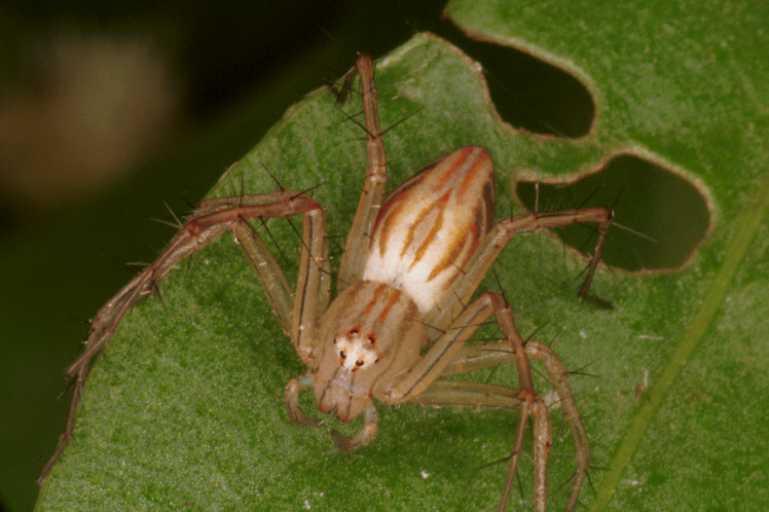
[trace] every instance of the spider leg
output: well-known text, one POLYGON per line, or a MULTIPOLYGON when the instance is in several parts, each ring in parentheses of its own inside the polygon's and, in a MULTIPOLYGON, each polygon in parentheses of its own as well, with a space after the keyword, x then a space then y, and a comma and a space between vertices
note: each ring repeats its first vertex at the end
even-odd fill
POLYGON ((445 332, 439 337, 419 360, 405 375, 399 374, 380 383, 375 390, 375 396, 385 402, 395 404, 411 400, 420 395, 440 376, 445 368, 457 355, 464 344, 493 312, 494 304, 493 293, 485 293, 468 305, 445 332))
POLYGON ((515 363, 515 352, 507 341, 498 341, 500 342, 486 343, 479 345, 465 345, 454 360, 446 367, 443 373, 444 376, 461 373, 466 373, 488 368, 492 368, 504 364, 515 363))
MULTIPOLYGON (((588 438, 568 382, 568 371, 551 349, 541 343, 531 340, 525 343, 525 354, 530 358, 542 362, 548 375, 548 379, 554 387, 558 396, 559 404, 569 424, 576 450, 576 467, 569 500, 567 504, 567 510, 573 510, 576 506, 582 484, 586 478, 590 462, 590 456, 588 438)), ((448 365, 443 375, 468 372, 514 362, 516 357, 508 342, 500 342, 474 346, 464 346, 455 360, 448 365)), ((534 414, 535 430, 536 431, 537 414, 534 414)))
MULTIPOLYGON (((299 266, 296 289, 296 293, 292 293, 282 270, 265 243, 254 231, 243 216, 232 217, 228 224, 255 271, 264 289, 268 299, 285 332, 289 335, 296 351, 305 364, 311 365, 314 357, 315 333, 320 315, 327 307, 330 295, 330 269, 327 253, 327 242, 325 236, 325 223, 323 209, 316 203, 299 213, 304 213, 299 266)), ((222 215, 231 214, 234 208, 233 203, 241 204, 245 198, 219 198, 203 202, 202 206, 222 215)), ((250 196, 249 200, 253 201, 263 196, 250 196)))
POLYGON ((435 382, 421 394, 413 398, 412 402, 424 406, 445 406, 493 408, 519 408, 522 402, 519 390, 505 386, 467 381, 446 380, 440 379, 435 382))
MULTIPOLYGON (((517 470, 518 454, 522 445, 525 427, 531 415, 534 437, 534 504, 536 510, 546 510, 547 488, 546 464, 551 443, 550 427, 546 406, 534 389, 529 359, 542 360, 550 380, 561 400, 564 412, 571 427, 577 451, 577 469, 567 510, 574 509, 589 461, 587 438, 566 379, 567 373, 563 365, 551 351, 544 346, 535 342, 524 343, 515 325, 512 312, 501 296, 495 293, 485 293, 467 307, 447 331, 441 335, 417 364, 404 376, 394 383, 386 383, 382 400, 393 402, 417 401, 435 385, 438 378, 447 373, 455 373, 458 368, 476 368, 509 361, 516 365, 519 383, 515 396, 522 408, 505 486, 500 502, 500 511, 507 507, 514 476, 517 470), (477 359, 465 359, 473 349, 464 347, 464 343, 493 312, 506 338, 505 350, 500 352, 501 344, 494 344, 495 353, 477 359)), ((443 388, 436 388, 445 394, 445 384, 443 388)), ((482 399, 480 403, 484 404, 488 399, 482 399)))
POLYGON ((446 406, 500 409, 498 408, 520 409, 520 417, 509 461, 505 488, 501 497, 498 510, 503 511, 507 509, 512 488, 511 484, 517 471, 517 465, 523 446, 525 432, 528 418, 532 418, 534 443, 535 483, 535 493, 534 498, 535 510, 544 511, 546 504, 546 474, 546 462, 551 439, 547 408, 541 400, 530 401, 525 399, 521 389, 515 389, 504 386, 464 381, 437 380, 422 394, 414 398, 411 402, 426 406, 446 406))
POLYGON ((359 280, 362 276, 368 253, 369 240, 371 231, 384 199, 385 186, 387 179, 386 159, 381 136, 377 105, 377 95, 374 83, 374 66, 370 56, 359 55, 355 65, 361 78, 362 97, 365 120, 365 129, 367 136, 367 155, 368 161, 366 178, 352 225, 347 237, 339 271, 338 288, 340 292, 350 284, 359 280))
MULTIPOLYGON (((316 234, 306 238, 302 251, 302 260, 309 260, 311 256, 320 263, 312 266, 317 270, 300 271, 299 282, 309 290, 319 290, 315 307, 304 308, 305 313, 292 315, 298 331, 310 323, 316 309, 327 302, 328 278, 319 268, 326 268, 322 210, 316 202, 304 194, 291 191, 283 191, 269 194, 206 200, 192 214, 155 261, 135 277, 106 303, 93 319, 84 352, 67 370, 67 376, 74 379, 73 393, 68 412, 65 428, 52 455, 43 468, 37 483, 42 483, 68 444, 74 430, 77 411, 92 361, 101 351, 116 331, 121 321, 134 305, 157 289, 157 283, 183 259, 205 247, 228 230, 234 231, 236 237, 245 233, 244 225, 247 218, 269 218, 305 214, 305 232, 308 224, 315 228, 316 234)), ((272 267, 275 273, 271 278, 262 280, 270 300, 282 323, 284 322, 287 287, 282 272, 277 265, 271 265, 266 247, 256 244, 243 248, 250 260, 272 267)), ((257 272, 261 279, 262 275, 258 267, 257 272)))
POLYGON ((554 387, 559 398, 561 408, 569 424, 575 444, 576 456, 576 468, 571 487, 571 493, 565 510, 570 511, 574 510, 578 502, 581 488, 589 470, 590 456, 588 438, 568 382, 568 371, 561 361, 546 345, 530 340, 526 345, 526 355, 533 359, 541 361, 547 371, 549 380, 554 387))
MULTIPOLYGON (((300 213, 304 213, 298 277, 297 278, 296 293, 292 293, 282 270, 263 240, 255 233, 244 217, 233 218, 228 225, 258 276, 270 303, 284 330, 290 337, 296 351, 305 364, 311 366, 315 357, 314 346, 317 340, 316 331, 319 318, 323 311, 327 308, 330 296, 330 266, 328 261, 324 214, 320 206, 316 204, 300 213)), ((217 208, 216 211, 229 212, 228 203, 243 202, 242 198, 221 198, 203 202, 204 208, 217 208)), ((257 198, 262 196, 251 196, 257 198)))
POLYGON ((351 437, 347 437, 335 430, 332 433, 332 437, 338 449, 343 452, 350 452, 360 447, 370 444, 375 438, 378 432, 379 415, 375 407, 372 403, 366 409, 364 413, 364 424, 361 430, 355 435, 351 437))
MULTIPOLYGON (((350 452, 362 446, 368 445, 375 439, 378 432, 379 415, 375 407, 372 403, 364 412, 364 424, 361 430, 354 436, 348 437, 335 430, 330 433, 338 449, 343 452, 350 452)), ((299 395, 303 390, 312 389, 313 384, 312 375, 309 373, 297 378, 291 379, 285 388, 285 399, 290 420, 301 425, 315 427, 320 424, 317 420, 304 414, 299 405, 299 395)))
MULTIPOLYGON (((530 404, 533 431, 534 471, 534 501, 535 509, 539 512, 546 512, 547 496, 547 461, 552 443, 552 436, 547 407, 540 398, 530 404)), ((515 464, 510 463, 504 496, 500 501, 499 508, 500 512, 507 510, 507 500, 510 494, 516 469, 515 464)), ((567 512, 573 509, 567 506, 567 512)))
POLYGON ((496 224, 483 240, 476 255, 462 271, 462 276, 454 283, 454 294, 448 294, 429 314, 426 321, 434 325, 447 325, 449 319, 454 317, 472 295, 493 265, 497 257, 516 234, 544 229, 563 227, 577 223, 598 223, 598 238, 582 284, 577 294, 582 298, 587 298, 597 266, 601 260, 606 236, 612 220, 612 211, 605 208, 583 208, 550 213, 534 213, 503 220, 496 224))
POLYGON ((287 407, 289 419, 295 423, 306 426, 318 426, 319 422, 315 419, 307 416, 302 412, 299 403, 299 394, 304 390, 312 388, 312 379, 311 374, 305 374, 299 377, 291 379, 286 386, 285 391, 285 400, 287 407))
POLYGON ((242 249, 263 286, 264 291, 281 326, 286 335, 290 335, 291 330, 293 294, 284 273, 273 255, 263 240, 253 230, 252 226, 245 221, 240 220, 233 223, 232 230, 236 240, 242 249))
POLYGON ((508 466, 508 471, 504 490, 500 499, 498 510, 502 512, 506 510, 517 470, 518 457, 521 449, 525 427, 530 414, 532 419, 534 446, 534 509, 542 512, 546 511, 547 497, 547 475, 546 468, 549 449, 552 443, 547 409, 541 399, 534 390, 531 370, 528 358, 524 348, 524 342, 515 325, 511 309, 500 294, 491 295, 497 322, 505 335, 514 353, 521 395, 523 400, 519 422, 512 456, 508 466))

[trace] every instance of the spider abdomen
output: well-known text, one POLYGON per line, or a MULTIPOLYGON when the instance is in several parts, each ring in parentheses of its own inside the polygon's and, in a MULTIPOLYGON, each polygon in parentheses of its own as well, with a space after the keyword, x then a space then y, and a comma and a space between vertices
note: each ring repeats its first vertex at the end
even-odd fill
POLYGON ((364 273, 364 280, 387 283, 409 294, 423 314, 429 311, 447 291, 464 266, 476 252, 483 237, 493 223, 493 165, 488 152, 481 147, 469 146, 458 149, 422 171, 400 187, 385 201, 374 225, 369 254, 364 273))

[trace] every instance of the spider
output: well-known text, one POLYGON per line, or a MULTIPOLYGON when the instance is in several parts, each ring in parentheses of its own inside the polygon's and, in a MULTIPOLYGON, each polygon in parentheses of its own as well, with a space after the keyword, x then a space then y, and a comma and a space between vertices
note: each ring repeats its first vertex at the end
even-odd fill
POLYGON ((567 381, 567 371, 551 349, 533 340, 524 341, 515 325, 512 311, 501 294, 488 292, 470 300, 505 245, 518 233, 579 223, 597 223, 599 236, 579 296, 586 297, 600 257, 612 215, 606 208, 587 208, 543 214, 537 212, 493 222, 494 186, 492 158, 483 147, 461 147, 422 170, 384 199, 387 169, 379 123, 373 61, 361 54, 354 65, 360 80, 367 138, 368 168, 354 219, 346 240, 337 279, 338 294, 333 300, 323 208, 306 193, 283 190, 268 194, 203 200, 158 258, 104 305, 93 321, 85 352, 67 369, 75 384, 65 431, 41 476, 42 482, 68 442, 90 364, 116 330, 128 310, 143 297, 152 293, 159 282, 179 261, 228 231, 233 234, 256 273, 275 314, 307 372, 289 381, 284 392, 289 419, 306 426, 317 423, 299 408, 300 392, 310 390, 320 411, 347 421, 363 416, 363 428, 351 438, 332 431, 334 442, 344 452, 372 443, 378 432, 376 401, 389 405, 411 403, 432 406, 464 406, 519 409, 520 413, 499 509, 506 510, 528 422, 533 428, 534 509, 547 509, 547 459, 552 440, 546 404, 534 388, 530 360, 540 360, 558 397, 576 446, 576 465, 567 510, 574 509, 590 462, 587 437, 567 381), (247 221, 303 215, 298 279, 293 292, 273 254, 247 221), (513 363, 519 383, 513 387, 443 379, 448 375, 513 363), (478 326, 493 315, 505 338, 497 343, 465 345, 478 326))

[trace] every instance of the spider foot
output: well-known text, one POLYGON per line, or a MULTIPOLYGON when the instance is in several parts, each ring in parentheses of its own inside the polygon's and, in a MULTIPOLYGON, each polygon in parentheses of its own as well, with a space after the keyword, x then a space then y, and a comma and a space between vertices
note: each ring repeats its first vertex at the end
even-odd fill
POLYGON ((348 453, 360 447, 370 444, 375 438, 378 432, 378 414, 375 407, 371 405, 366 410, 364 414, 364 426, 358 433, 351 437, 346 436, 335 430, 332 430, 331 435, 336 446, 341 452, 348 453))
POLYGON ((309 417, 303 413, 299 404, 299 394, 302 388, 310 386, 309 376, 303 376, 298 379, 291 379, 286 386, 285 393, 285 400, 289 419, 293 422, 304 426, 315 427, 320 425, 319 420, 309 417))

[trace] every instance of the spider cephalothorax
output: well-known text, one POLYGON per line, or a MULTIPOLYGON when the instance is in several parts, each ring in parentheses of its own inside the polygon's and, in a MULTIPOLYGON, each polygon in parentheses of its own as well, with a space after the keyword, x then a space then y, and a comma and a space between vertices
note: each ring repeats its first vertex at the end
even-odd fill
POLYGON ((317 369, 310 373, 314 386, 316 401, 322 413, 334 411, 343 422, 355 418, 367 407, 371 407, 372 397, 379 397, 389 377, 405 371, 414 357, 418 357, 420 343, 423 338, 423 327, 418 321, 416 304, 406 294, 386 284, 367 281, 362 281, 348 288, 336 299, 322 319, 320 332, 323 339, 317 369))
POLYGON ((356 64, 360 77, 367 138, 368 170, 352 226, 347 236, 336 283, 339 295, 331 301, 331 281, 323 208, 305 193, 291 191, 204 200, 156 261, 137 276, 100 310, 93 322, 86 352, 68 370, 77 379, 67 429, 43 474, 48 472, 70 437, 82 387, 92 359, 112 335, 128 310, 142 297, 152 292, 159 281, 175 264, 225 232, 232 232, 257 274, 277 318, 308 370, 285 386, 289 418, 301 423, 317 423, 299 409, 299 393, 311 389, 320 412, 334 414, 344 422, 363 415, 363 429, 350 439, 334 433, 337 446, 347 451, 372 442, 379 429, 375 402, 520 409, 520 416, 500 509, 506 506, 529 418, 533 429, 534 508, 545 510, 547 494, 546 461, 551 442, 547 409, 534 388, 529 360, 541 360, 572 431, 578 459, 567 510, 575 507, 589 462, 588 441, 567 382, 567 372, 551 350, 533 340, 524 343, 515 326, 512 313, 501 295, 487 292, 473 299, 475 292, 506 244, 517 233, 581 222, 597 223, 600 235, 580 293, 585 296, 600 258, 612 212, 598 207, 544 214, 533 213, 494 222, 494 186, 492 156, 478 145, 456 149, 415 175, 384 200, 387 171, 379 124, 371 58, 360 56, 356 64), (275 258, 250 225, 248 220, 303 215, 300 263, 296 288, 292 290, 275 258), (500 365, 514 364, 519 375, 516 388, 443 379, 449 375, 500 365), (465 344, 481 323, 493 316, 504 334, 499 342, 476 345, 465 344))

